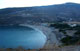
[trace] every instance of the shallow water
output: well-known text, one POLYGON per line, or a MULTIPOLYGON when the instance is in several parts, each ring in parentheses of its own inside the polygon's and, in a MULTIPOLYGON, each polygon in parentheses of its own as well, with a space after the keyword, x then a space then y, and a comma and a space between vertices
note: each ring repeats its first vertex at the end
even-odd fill
POLYGON ((22 47, 26 49, 35 49, 42 48, 44 45, 46 41, 46 36, 40 31, 35 30, 29 27, 17 26, 0 26, 0 48, 15 48, 22 47))

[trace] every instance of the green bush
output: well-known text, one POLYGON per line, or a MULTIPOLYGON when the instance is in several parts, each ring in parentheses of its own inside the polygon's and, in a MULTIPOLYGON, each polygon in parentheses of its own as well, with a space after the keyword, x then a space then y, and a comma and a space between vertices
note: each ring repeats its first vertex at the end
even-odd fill
POLYGON ((70 36, 68 36, 63 38, 62 37, 61 42, 67 45, 71 43, 70 40, 71 42, 72 37, 70 36))
POLYGON ((61 29, 66 29, 71 27, 67 24, 63 23, 54 23, 56 24, 51 24, 50 27, 53 27, 61 29))
POLYGON ((73 34, 78 35, 80 36, 80 30, 76 30, 78 31, 73 34))
POLYGON ((61 29, 59 29, 59 32, 62 32, 63 34, 67 34, 65 30, 61 29))
POLYGON ((76 44, 79 40, 80 39, 76 38, 70 36, 66 36, 66 37, 61 39, 61 42, 65 45, 72 45, 76 44))

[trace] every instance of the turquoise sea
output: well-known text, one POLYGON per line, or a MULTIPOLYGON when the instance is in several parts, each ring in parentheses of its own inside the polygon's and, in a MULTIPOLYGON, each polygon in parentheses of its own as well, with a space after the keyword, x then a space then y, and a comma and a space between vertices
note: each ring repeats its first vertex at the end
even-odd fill
POLYGON ((29 27, 19 26, 0 26, 0 48, 16 48, 21 47, 27 49, 36 49, 41 48, 45 45, 46 41, 46 36, 40 31, 38 31, 34 29, 29 27))

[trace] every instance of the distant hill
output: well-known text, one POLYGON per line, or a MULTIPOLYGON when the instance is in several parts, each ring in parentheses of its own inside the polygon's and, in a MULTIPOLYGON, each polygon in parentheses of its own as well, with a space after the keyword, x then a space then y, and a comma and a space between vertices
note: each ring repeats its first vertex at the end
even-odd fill
POLYGON ((48 22, 61 21, 80 21, 80 4, 74 3, 66 3, 62 4, 53 5, 45 6, 33 7, 29 7, 15 8, 10 8, 0 9, 0 23, 4 24, 5 23, 30 23, 37 22, 35 23, 44 22, 48 22))

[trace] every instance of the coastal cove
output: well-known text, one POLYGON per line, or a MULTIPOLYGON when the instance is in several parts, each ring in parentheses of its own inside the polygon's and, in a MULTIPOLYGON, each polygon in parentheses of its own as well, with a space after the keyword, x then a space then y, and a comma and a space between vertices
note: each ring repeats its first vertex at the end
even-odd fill
POLYGON ((30 27, 24 26, 0 26, 0 48, 16 48, 21 47, 25 49, 36 49, 43 48, 44 44, 45 46, 46 40, 47 40, 45 35, 40 31, 38 31, 30 27))

